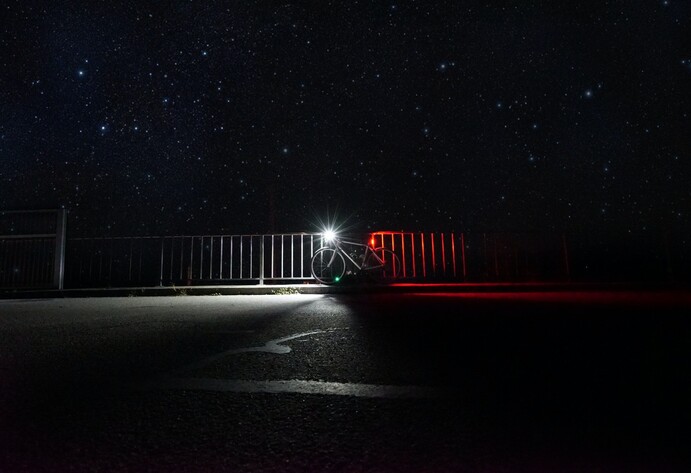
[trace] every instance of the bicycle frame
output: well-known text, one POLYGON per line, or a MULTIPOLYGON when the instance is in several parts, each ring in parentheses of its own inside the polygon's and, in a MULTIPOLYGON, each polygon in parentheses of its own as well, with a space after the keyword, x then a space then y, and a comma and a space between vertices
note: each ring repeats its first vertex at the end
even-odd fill
POLYGON ((384 262, 369 245, 364 244, 352 241, 344 240, 338 238, 334 238, 333 244, 335 248, 335 251, 331 261, 327 264, 330 266, 337 253, 339 253, 356 267, 359 272, 363 267, 369 253, 372 253, 379 263, 384 264, 384 262), (364 247, 365 249, 362 259, 363 265, 358 264, 343 247, 342 245, 364 247))
POLYGON ((322 246, 313 255, 311 261, 312 276, 323 284, 330 284, 337 283, 346 273, 350 274, 363 272, 378 282, 397 277, 397 269, 401 267, 398 258, 392 250, 385 248, 372 248, 368 245, 355 241, 344 240, 330 236, 328 240, 322 240, 322 246), (387 267, 387 263, 392 264, 393 268, 387 267), (381 252, 381 257, 376 253, 381 252))

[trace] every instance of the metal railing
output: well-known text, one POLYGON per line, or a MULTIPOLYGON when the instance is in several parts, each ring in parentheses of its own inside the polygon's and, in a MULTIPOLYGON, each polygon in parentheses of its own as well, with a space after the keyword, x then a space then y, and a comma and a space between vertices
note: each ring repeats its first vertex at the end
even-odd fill
MULTIPOLYGON (((324 245, 320 233, 305 233, 128 237, 64 238, 65 211, 45 211, 36 215, 0 213, 0 288, 62 287, 63 281, 66 287, 126 287, 168 285, 303 283, 313 282, 310 265, 313 254, 324 245)), ((683 237, 620 239, 620 248, 614 248, 604 240, 570 237, 559 234, 523 234, 380 231, 348 238, 378 247, 383 246, 395 252, 401 263, 400 280, 407 281, 509 282, 532 281, 657 280, 691 280, 688 245, 683 237)))
MULTIPOLYGON (((310 263, 314 252, 324 245, 320 233, 286 233, 281 234, 207 235, 148 237, 74 238, 68 244, 66 278, 70 287, 85 287, 267 283, 276 282, 312 282, 310 263)), ((401 261, 400 279, 415 281, 505 281, 551 279, 568 279, 570 275, 569 257, 565 239, 559 236, 545 237, 489 234, 398 232, 375 232, 353 238, 377 247, 385 247, 395 252, 401 261)))
POLYGON ((0 288, 53 288, 62 289, 64 281, 66 210, 36 210, 34 211, 0 211, 0 288))
POLYGON ((323 245, 321 235, 317 233, 288 233, 284 234, 208 235, 149 237, 70 238, 67 256, 67 278, 71 287, 105 286, 219 284, 230 283, 257 283, 262 284, 266 281, 308 281, 312 279, 310 265, 312 254, 323 245))
POLYGON ((371 233, 369 244, 376 247, 383 246, 394 251, 398 255, 402 265, 401 277, 405 279, 422 280, 489 281, 563 280, 571 278, 570 259, 567 241, 563 235, 507 234, 437 232, 394 232, 389 231, 371 233))

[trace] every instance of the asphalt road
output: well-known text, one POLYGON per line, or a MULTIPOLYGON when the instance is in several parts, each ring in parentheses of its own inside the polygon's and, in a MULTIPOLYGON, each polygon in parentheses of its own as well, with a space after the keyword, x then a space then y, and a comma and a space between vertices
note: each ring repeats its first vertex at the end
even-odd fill
POLYGON ((144 297, 0 301, 0 471, 412 471, 536 471, 689 471, 691 431, 691 298, 688 293, 485 293, 479 294, 415 294, 144 297))

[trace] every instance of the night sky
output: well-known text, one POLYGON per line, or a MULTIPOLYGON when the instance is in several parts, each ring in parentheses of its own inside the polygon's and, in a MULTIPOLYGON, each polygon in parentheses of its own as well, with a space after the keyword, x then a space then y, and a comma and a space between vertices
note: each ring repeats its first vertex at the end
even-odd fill
POLYGON ((5 1, 1 5, 0 74, 0 209, 69 208, 72 234, 115 235, 312 231, 318 219, 336 214, 355 228, 421 231, 564 231, 596 229, 618 232, 647 232, 688 227, 691 210, 691 136, 689 114, 691 103, 691 2, 679 0, 571 2, 544 1, 258 2, 174 1, 5 1))

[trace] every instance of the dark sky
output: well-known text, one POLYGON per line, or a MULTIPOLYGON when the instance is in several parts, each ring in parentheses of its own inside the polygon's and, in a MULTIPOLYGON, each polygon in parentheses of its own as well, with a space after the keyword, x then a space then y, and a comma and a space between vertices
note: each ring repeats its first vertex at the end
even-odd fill
POLYGON ((172 1, 4 1, 2 5, 0 92, 0 209, 70 208, 70 229, 76 233, 103 235, 311 231, 316 220, 336 213, 358 228, 409 230, 556 231, 588 228, 638 232, 688 226, 691 209, 691 137, 689 115, 691 103, 691 2, 679 0, 571 2, 544 1, 256 2, 172 1))

